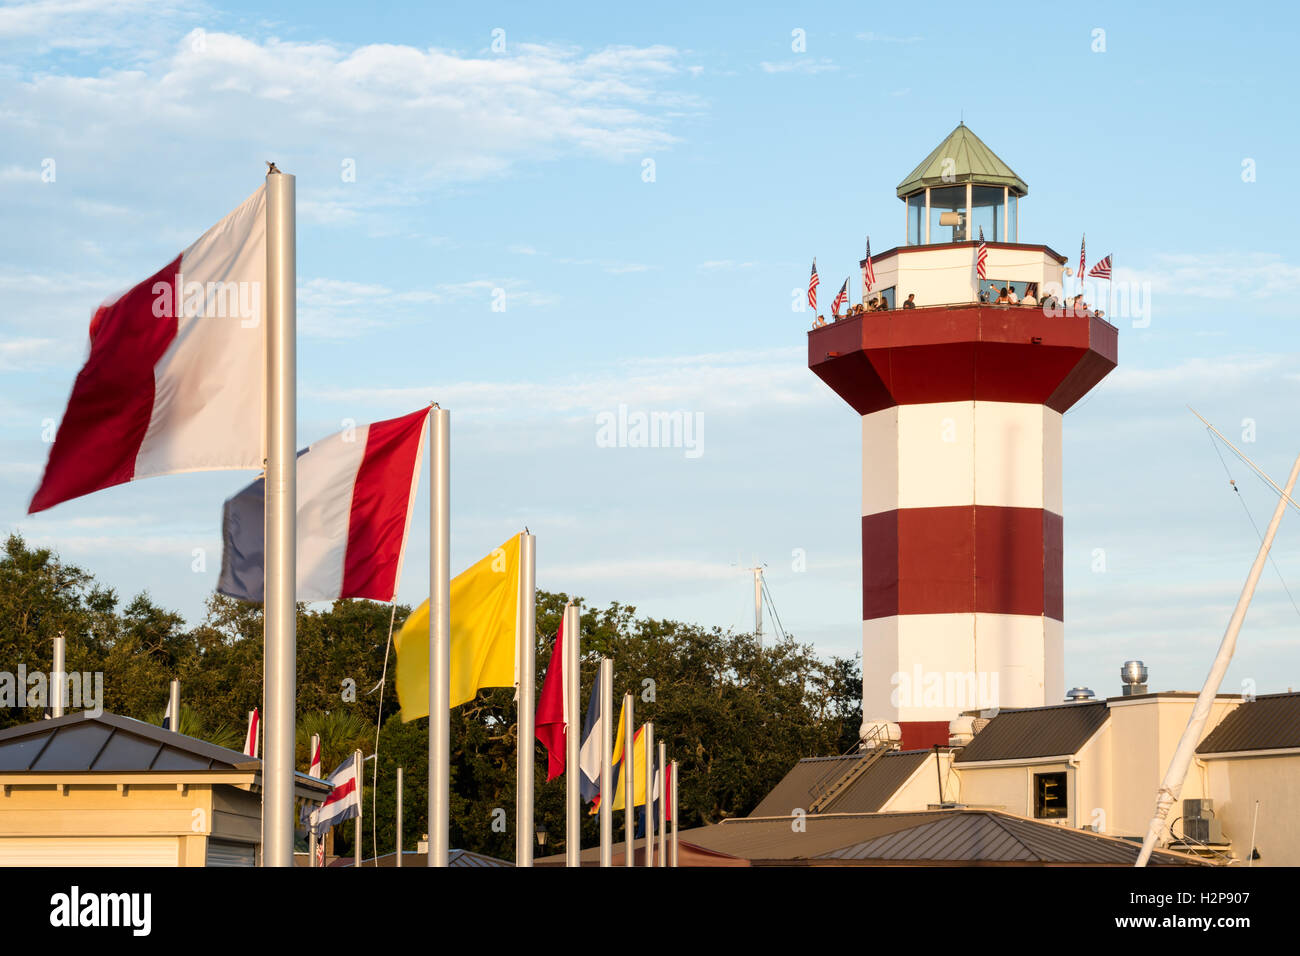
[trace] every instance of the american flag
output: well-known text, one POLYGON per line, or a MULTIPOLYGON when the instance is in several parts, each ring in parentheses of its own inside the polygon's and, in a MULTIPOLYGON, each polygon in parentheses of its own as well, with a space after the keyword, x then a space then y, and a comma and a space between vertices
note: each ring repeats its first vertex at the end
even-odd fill
POLYGON ((848 295, 847 290, 848 278, 846 278, 841 288, 833 301, 831 310, 833 315, 838 315, 840 307, 847 301, 848 295))
POLYGON ((1111 256, 1107 255, 1094 266, 1088 275, 1092 277, 1102 278, 1110 280, 1112 265, 1111 256))
POLYGON ((869 236, 866 241, 866 252, 865 261, 863 267, 863 279, 864 295, 870 291, 875 281, 875 276, 870 249, 869 236))
POLYGON ((817 307, 817 291, 820 281, 816 268, 815 258, 814 258, 808 286, 808 303, 811 309, 815 312, 817 307))
POLYGON ((1080 283, 1082 283, 1085 276, 1085 260, 1086 236, 1081 238, 1081 249, 1078 273, 1080 283))
POLYGON ((979 241, 977 247, 977 259, 976 263, 978 279, 983 280, 987 278, 986 270, 987 258, 987 247, 981 226, 979 233, 979 241))

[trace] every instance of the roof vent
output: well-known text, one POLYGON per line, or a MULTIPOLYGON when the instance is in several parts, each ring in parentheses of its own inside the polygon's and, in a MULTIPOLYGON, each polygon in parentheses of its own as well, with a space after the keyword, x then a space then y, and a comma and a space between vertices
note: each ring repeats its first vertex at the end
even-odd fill
POLYGON ((1084 687, 1074 687, 1066 693, 1066 702, 1080 702, 1094 700, 1096 699, 1095 693, 1089 688, 1084 687))
POLYGON ((1125 661, 1121 669, 1121 678, 1123 682, 1122 696, 1135 696, 1147 693, 1148 669, 1142 661, 1138 660, 1125 661))

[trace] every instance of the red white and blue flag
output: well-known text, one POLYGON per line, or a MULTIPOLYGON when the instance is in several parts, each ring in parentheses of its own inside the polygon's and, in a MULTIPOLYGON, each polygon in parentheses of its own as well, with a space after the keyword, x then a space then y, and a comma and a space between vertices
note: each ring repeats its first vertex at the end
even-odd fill
POLYGON ((264 460, 264 408, 265 330, 263 324, 266 266, 266 190, 263 186, 157 273, 97 309, 89 325, 89 354, 74 383, 41 480, 28 507, 30 514, 99 490, 146 477, 203 470, 261 468, 264 460))
POLYGON ((981 227, 979 231, 979 241, 977 247, 976 269, 978 279, 983 280, 987 278, 987 248, 984 236, 981 227))
POLYGON ((331 775, 328 781, 332 788, 329 795, 321 806, 310 814, 309 822, 311 828, 319 837, 332 827, 346 820, 359 816, 361 808, 361 784, 358 754, 354 752, 352 756, 341 764, 331 775))
POLYGON ((817 291, 820 281, 816 268, 815 258, 813 259, 807 294, 809 307, 815 312, 817 300, 817 291))
MULTIPOLYGON (((595 800, 600 794, 601 748, 603 741, 605 716, 601 712, 600 704, 602 683, 601 673, 598 669, 591 691, 582 730, 579 765, 580 771, 579 785, 581 798, 589 802, 595 800)), ((615 771, 611 769, 611 779, 615 779, 614 775, 615 771)))
POLYGON ((848 297, 847 288, 848 278, 846 278, 841 288, 833 301, 831 310, 833 315, 837 316, 842 305, 846 302, 848 297))
POLYGON ((1103 278, 1104 279, 1111 280, 1112 263, 1111 256, 1108 255, 1095 264, 1088 274, 1091 277, 1103 278))
POLYGON ((869 236, 866 241, 866 253, 863 265, 863 280, 864 302, 865 300, 865 294, 870 292, 876 280, 870 249, 869 236))
MULTIPOLYGON (((396 593, 419 477, 427 409, 403 417, 350 428, 314 443, 299 453, 297 461, 297 525, 296 600, 304 601, 362 598, 390 602, 396 593)), ((238 599, 261 603, 264 593, 264 476, 258 479, 225 502, 223 513, 223 560, 217 591, 238 599)))
POLYGON ((1085 253, 1086 245, 1086 235, 1081 238, 1081 248, 1078 273, 1079 280, 1082 285, 1085 275, 1085 265, 1086 257, 1085 253))

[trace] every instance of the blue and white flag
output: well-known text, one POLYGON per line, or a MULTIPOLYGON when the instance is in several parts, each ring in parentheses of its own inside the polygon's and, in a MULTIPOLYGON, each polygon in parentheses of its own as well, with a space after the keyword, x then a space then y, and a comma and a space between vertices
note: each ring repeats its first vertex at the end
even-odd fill
POLYGON ((600 793, 601 748, 603 740, 603 727, 604 715, 600 713, 601 689, 601 671, 598 669, 590 694, 588 707, 584 721, 579 754, 580 780, 580 793, 583 800, 589 802, 595 799, 600 793))

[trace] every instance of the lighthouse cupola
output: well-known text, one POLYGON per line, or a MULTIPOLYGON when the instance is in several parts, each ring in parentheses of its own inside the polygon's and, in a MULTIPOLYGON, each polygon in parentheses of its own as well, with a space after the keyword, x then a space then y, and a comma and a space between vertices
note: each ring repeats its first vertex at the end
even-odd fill
POLYGON ((988 242, 1018 242, 1018 201, 1028 194, 1028 185, 963 123, 939 144, 897 187, 897 195, 907 206, 906 245, 913 246, 976 240, 982 232, 988 242))

